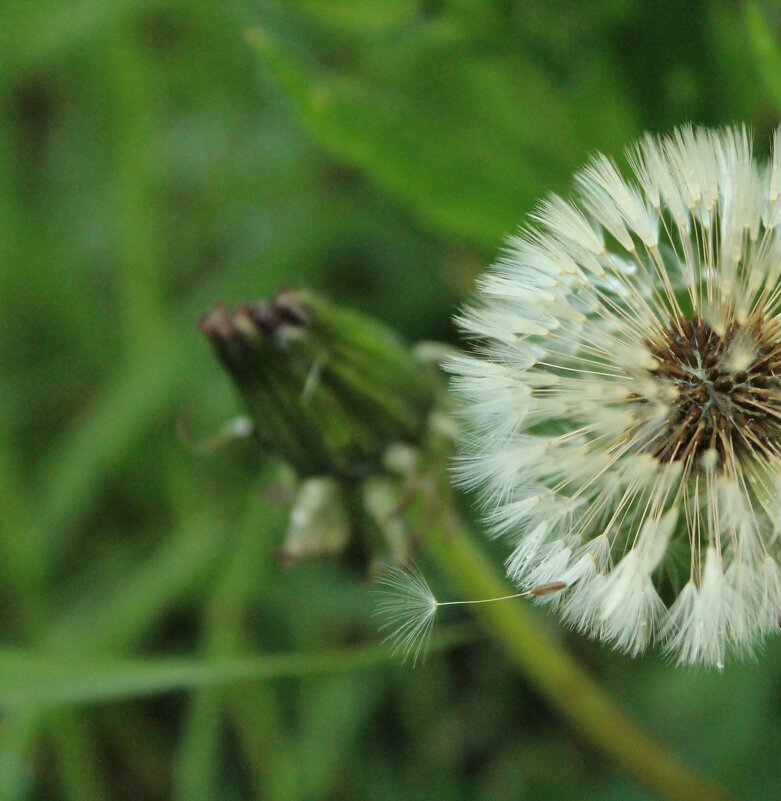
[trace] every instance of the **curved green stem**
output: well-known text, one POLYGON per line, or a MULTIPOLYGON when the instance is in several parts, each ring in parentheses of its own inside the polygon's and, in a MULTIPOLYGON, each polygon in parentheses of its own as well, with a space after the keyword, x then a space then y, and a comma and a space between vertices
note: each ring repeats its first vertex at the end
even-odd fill
MULTIPOLYGON (((686 766, 636 727, 609 696, 596 684, 571 656, 540 629, 526 605, 497 603, 477 605, 474 610, 511 659, 549 703, 569 722, 583 738, 635 779, 670 801, 727 801, 730 797, 725 791, 708 780, 689 771, 686 766)), ((507 594, 506 583, 470 536, 461 520, 445 511, 446 519, 428 531, 424 541, 426 548, 443 572, 469 597, 489 597, 507 594)))

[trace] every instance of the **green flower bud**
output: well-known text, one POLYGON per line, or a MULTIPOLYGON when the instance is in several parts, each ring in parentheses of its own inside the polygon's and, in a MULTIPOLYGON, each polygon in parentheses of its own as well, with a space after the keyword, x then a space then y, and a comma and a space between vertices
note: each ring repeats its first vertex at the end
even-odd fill
POLYGON ((273 300, 241 304, 233 309, 217 303, 199 323, 239 391, 263 447, 287 460, 301 476, 330 476, 351 482, 382 471, 383 454, 389 446, 399 442, 416 444, 424 437, 428 415, 436 397, 437 379, 431 368, 417 360, 391 329, 373 319, 333 305, 312 294, 284 288, 273 300))

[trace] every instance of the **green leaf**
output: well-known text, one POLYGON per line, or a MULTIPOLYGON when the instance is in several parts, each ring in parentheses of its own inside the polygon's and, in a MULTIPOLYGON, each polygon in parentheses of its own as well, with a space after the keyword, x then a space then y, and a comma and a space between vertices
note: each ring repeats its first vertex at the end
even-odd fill
POLYGON ((755 2, 748 2, 745 7, 746 42, 752 53, 762 79, 777 111, 781 111, 781 53, 775 36, 760 6, 755 2))
MULTIPOLYGON (((493 246, 515 229, 536 198, 551 188, 565 188, 572 169, 595 147, 619 148, 635 129, 609 64, 597 57, 575 60, 566 81, 558 81, 526 53, 521 41, 490 47, 448 20, 413 26, 382 38, 366 37, 344 44, 351 55, 345 67, 323 65, 297 41, 295 48, 267 28, 252 28, 247 37, 290 98, 312 134, 336 156, 366 172, 376 182, 411 204, 426 220, 479 246, 493 246)), ((321 31, 318 38, 328 41, 328 32, 321 31)))
MULTIPOLYGON (((239 682, 310 676, 325 673, 371 667, 397 660, 385 644, 374 644, 368 646, 307 653, 296 653, 221 660, 212 662, 187 659, 162 658, 80 662, 41 656, 14 649, 0 649, 0 711, 9 712, 39 706, 75 705, 111 701, 201 687, 227 685, 239 682)), ((475 636, 473 631, 453 628, 432 643, 432 648, 441 650, 469 642, 475 636)))
POLYGON ((42 0, 32 4, 24 0, 5 0, 0 9, 0 28, 4 33, 3 46, 0 50, 0 72, 21 73, 38 68, 49 60, 83 44, 109 29, 154 6, 154 0, 42 0))

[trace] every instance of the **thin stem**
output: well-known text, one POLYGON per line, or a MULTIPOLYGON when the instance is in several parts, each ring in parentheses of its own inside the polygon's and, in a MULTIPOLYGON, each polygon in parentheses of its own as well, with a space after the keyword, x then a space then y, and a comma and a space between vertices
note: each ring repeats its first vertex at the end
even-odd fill
POLYGON ((529 594, 526 592, 520 592, 514 594, 476 600, 465 600, 440 602, 435 600, 434 603, 436 607, 455 605, 481 604, 507 600, 522 597, 529 594))
MULTIPOLYGON (((484 604, 476 610, 493 636, 504 648, 508 656, 555 709, 568 720, 582 737, 628 774, 669 801, 727 801, 730 797, 724 790, 709 780, 693 773, 675 757, 637 728, 618 706, 589 676, 572 657, 540 628, 531 609, 522 604, 484 604)), ((444 506, 440 520, 433 520, 423 544, 441 569, 457 584, 460 591, 473 596, 498 596, 505 586, 504 580, 475 543, 462 521, 444 506)))

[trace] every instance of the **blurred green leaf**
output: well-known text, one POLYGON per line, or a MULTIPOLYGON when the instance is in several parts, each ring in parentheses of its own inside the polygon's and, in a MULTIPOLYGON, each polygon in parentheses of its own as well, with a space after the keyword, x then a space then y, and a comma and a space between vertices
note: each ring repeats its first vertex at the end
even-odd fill
POLYGON ((0 50, 0 73, 17 74, 39 67, 47 61, 111 28, 122 24, 130 16, 159 4, 161 0, 38 0, 34 4, 23 0, 4 0, 0 10, 0 28, 3 32, 3 46, 0 50))
POLYGON ((776 38, 760 5, 750 0, 745 5, 745 40, 752 53, 765 87, 774 104, 777 113, 781 113, 781 52, 776 38))
MULTIPOLYGON (((237 525, 235 542, 213 583, 205 605, 202 656, 203 660, 214 661, 234 658, 245 649, 246 636, 244 621, 249 607, 269 573, 268 544, 279 536, 285 525, 288 509, 286 505, 272 502, 262 487, 256 496, 250 495, 247 506, 237 525), (257 526, 257 520, 264 520, 267 524, 261 532, 257 526)), ((191 696, 173 770, 172 798, 176 801, 211 801, 218 795, 221 776, 222 737, 230 708, 231 695, 219 691, 212 687, 201 687, 191 696)), ((266 696, 264 703, 253 705, 253 730, 262 729, 275 700, 266 696)), ((279 733, 266 732, 265 748, 278 750, 271 741, 279 738, 279 733)), ((242 727, 237 727, 237 734, 242 740, 247 734, 242 727)), ((274 478, 268 471, 265 483, 274 478)))
MULTIPOLYGON (((107 650, 122 651, 151 629, 153 625, 213 562, 221 546, 225 545, 224 532, 213 517, 202 514, 183 523, 181 528, 141 565, 116 585, 110 595, 92 603, 85 599, 73 609, 67 610, 51 628, 44 640, 42 649, 59 655, 50 657, 48 663, 56 666, 71 665, 71 678, 78 673, 78 666, 70 664, 73 659, 85 660, 85 655, 107 650)), ((34 704, 7 718, 0 743, 0 798, 21 796, 17 790, 24 786, 29 760, 42 729, 50 721, 41 712, 40 705, 34 704)), ((11 652, 13 660, 23 656, 18 652, 11 652)), ((39 666, 46 663, 46 658, 37 657, 39 666)))
POLYGON ((58 761, 63 782, 64 796, 68 801, 109 801, 110 795, 107 782, 100 769, 99 744, 86 721, 74 710, 60 710, 49 729, 50 737, 58 761))
POLYGON ((611 77, 609 62, 591 58, 571 67, 566 81, 555 81, 519 48, 489 47, 453 21, 422 24, 383 39, 371 38, 371 53, 358 49, 352 59, 360 65, 352 70, 323 64, 266 27, 251 28, 247 37, 292 100, 311 133, 334 154, 364 171, 383 186, 404 199, 427 220, 480 246, 497 246, 502 237, 515 229, 535 198, 551 187, 562 187, 573 166, 596 146, 619 148, 636 129, 631 112, 611 77))
POLYGON ((173 801, 210 801, 219 795, 222 735, 224 731, 221 698, 214 692, 203 689, 195 694, 189 706, 187 723, 179 745, 178 756, 173 766, 173 784, 172 797, 173 801))
POLYGON ((335 27, 363 35, 382 34, 396 26, 407 21, 418 13, 418 4, 413 0, 395 0, 391 3, 386 0, 363 0, 359 2, 352 0, 332 0, 327 5, 317 0, 295 0, 298 7, 306 10, 308 14, 317 15, 335 27))
POLYGON ((304 799, 316 797, 328 791, 337 792, 340 772, 339 754, 351 751, 358 746, 361 732, 367 726, 367 720, 382 694, 382 684, 367 677, 358 682, 351 675, 338 675, 309 686, 300 706, 301 712, 304 718, 300 736, 293 745, 296 762, 299 766, 298 777, 304 799))
MULTIPOLYGON (((111 701, 207 686, 217 686, 249 681, 264 681, 283 678, 300 677, 365 668, 398 661, 385 644, 373 644, 368 646, 330 650, 309 654, 288 654, 229 659, 211 662, 188 659, 136 659, 109 661, 59 659, 36 655, 9 648, 0 650, 0 709, 7 712, 42 706, 77 705, 111 701)), ((466 643, 475 638, 473 630, 453 629, 432 641, 432 650, 442 650, 466 643)))

